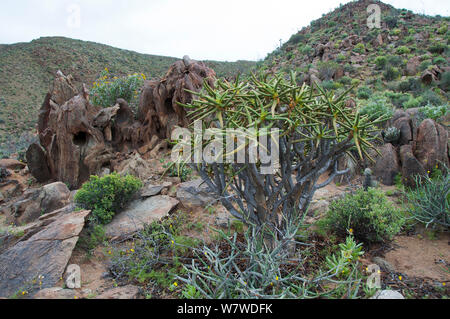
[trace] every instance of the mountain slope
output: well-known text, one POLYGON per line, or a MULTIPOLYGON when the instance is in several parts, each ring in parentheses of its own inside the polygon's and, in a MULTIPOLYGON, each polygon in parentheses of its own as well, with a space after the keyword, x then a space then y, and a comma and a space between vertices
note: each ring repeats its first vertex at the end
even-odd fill
MULTIPOLYGON (((147 78, 156 78, 164 75, 177 58, 143 54, 115 48, 101 44, 59 37, 47 37, 29 42, 9 45, 0 45, 0 142, 10 141, 12 137, 34 129, 38 111, 47 92, 57 70, 61 70, 64 74, 72 74, 77 84, 84 83, 90 85, 96 80, 100 72, 106 67, 114 74, 119 76, 135 73, 144 73, 147 78)), ((230 77, 239 72, 246 73, 255 66, 255 62, 247 61, 228 62, 204 61, 214 69, 219 76, 230 77)))
POLYGON ((269 54, 265 60, 258 63, 259 68, 271 72, 295 70, 299 76, 299 81, 309 83, 319 81, 325 88, 342 91, 354 85, 358 88, 353 91, 353 96, 359 100, 361 106, 382 102, 391 106, 408 108, 429 105, 444 105, 448 108, 450 76, 449 71, 450 59, 448 17, 433 17, 415 14, 407 10, 396 9, 379 1, 360 0, 348 3, 325 15, 294 35, 280 48, 269 54), (367 9, 370 4, 378 4, 381 10, 381 28, 369 28, 367 24, 368 14, 367 9))

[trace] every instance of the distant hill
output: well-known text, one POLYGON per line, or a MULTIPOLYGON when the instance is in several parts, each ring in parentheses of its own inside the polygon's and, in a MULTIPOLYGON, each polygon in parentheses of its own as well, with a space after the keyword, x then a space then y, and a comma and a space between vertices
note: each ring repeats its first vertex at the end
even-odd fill
POLYGON ((265 60, 258 62, 258 68, 271 72, 292 70, 297 72, 299 82, 311 83, 311 79, 320 82, 322 86, 330 90, 343 91, 353 85, 357 87, 352 93, 359 105, 377 104, 384 103, 395 107, 410 108, 428 105, 448 107, 450 79, 449 17, 419 15, 404 9, 398 9, 378 1, 361 0, 347 3, 324 15, 294 35, 278 49, 268 55, 265 60), (368 16, 367 9, 370 4, 378 4, 381 10, 381 28, 369 28, 367 22, 368 16))
MULTIPOLYGON (((162 77, 177 58, 143 54, 111 47, 106 45, 60 37, 45 37, 26 43, 20 43, 9 45, 0 44, 0 142, 11 142, 11 138, 34 129, 39 109, 56 73, 59 69, 66 74, 72 74, 77 84, 84 83, 91 85, 97 78, 100 72, 106 67, 115 75, 125 75, 137 72, 143 73, 149 78, 162 77)), ((256 63, 249 61, 228 62, 210 61, 203 61, 213 68, 220 77, 231 77, 238 73, 249 73, 256 63)))

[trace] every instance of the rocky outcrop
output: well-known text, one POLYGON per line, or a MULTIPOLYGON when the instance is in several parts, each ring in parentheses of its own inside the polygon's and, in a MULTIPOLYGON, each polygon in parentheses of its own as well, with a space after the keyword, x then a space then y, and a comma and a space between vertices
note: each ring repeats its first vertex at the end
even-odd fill
POLYGON ((440 79, 440 77, 443 72, 444 71, 437 66, 435 65, 422 72, 421 79, 424 84, 429 85, 434 82, 438 82, 440 79))
POLYGON ((40 182, 51 180, 66 182, 72 188, 77 188, 92 175, 99 174, 103 167, 111 167, 111 160, 115 158, 117 152, 128 152, 138 149, 145 154, 159 145, 158 141, 168 139, 174 126, 187 126, 186 111, 178 103, 190 103, 193 98, 192 94, 184 90, 199 91, 202 87, 204 79, 213 87, 215 76, 215 72, 202 63, 190 60, 187 56, 181 61, 176 62, 169 70, 165 77, 158 81, 146 81, 141 94, 137 117, 124 99, 118 99, 116 105, 103 109, 90 104, 89 93, 84 84, 82 91, 78 92, 72 82, 72 76, 66 76, 59 71, 50 92, 46 96, 38 118, 38 129, 40 145, 32 144, 27 152, 28 165, 31 173, 40 182))
POLYGON ((198 179, 190 181, 178 185, 177 192, 177 198, 184 206, 189 207, 205 207, 217 201, 217 198, 214 193, 208 186, 202 179, 198 179))
POLYGON ((85 218, 89 215, 90 211, 80 211, 69 213, 62 211, 56 214, 49 214, 42 219, 39 224, 34 226, 29 232, 34 235, 30 236, 26 236, 20 241, 5 251, 0 256, 0 297, 8 297, 27 287, 44 288, 42 289, 54 287, 62 277, 64 272, 85 222, 85 218))
POLYGON ((381 156, 378 157, 374 168, 375 175, 384 185, 393 185, 396 173, 401 172, 403 177, 404 184, 414 188, 415 184, 415 175, 424 176, 430 173, 437 168, 444 169, 444 166, 449 166, 449 161, 448 132, 443 126, 430 119, 426 119, 420 122, 420 109, 415 108, 404 111, 398 109, 394 114, 388 125, 397 128, 400 132, 399 140, 392 144, 386 144, 379 149, 381 156))
POLYGON ((125 210, 113 217, 112 222, 105 226, 105 231, 107 236, 114 239, 129 236, 142 229, 147 225, 166 217, 179 203, 176 199, 161 195, 162 196, 156 196, 140 201, 133 201, 125 210))
POLYGON ((413 153, 422 165, 427 171, 432 171, 437 167, 444 165, 449 166, 448 147, 448 132, 443 126, 430 119, 426 119, 421 124, 417 130, 417 139, 414 144, 413 153))
POLYGON ((56 183, 48 184, 39 189, 29 189, 19 198, 14 202, 4 207, 3 211, 5 214, 8 222, 18 225, 32 222, 36 220, 41 216, 61 208, 69 204, 70 191, 64 183, 58 182, 56 183))
POLYGON ((137 118, 142 123, 142 127, 139 131, 139 139, 144 145, 150 143, 153 136, 157 135, 161 139, 169 138, 174 126, 187 126, 186 111, 177 102, 185 104, 190 103, 194 97, 185 89, 192 91, 199 91, 203 85, 203 81, 206 81, 210 86, 214 86, 215 72, 202 63, 190 60, 186 55, 181 62, 179 61, 172 65, 164 78, 159 81, 146 81, 141 95, 137 118))
POLYGON ((128 286, 119 287, 111 289, 103 293, 95 298, 96 299, 116 299, 121 300, 123 299, 127 300, 131 300, 138 299, 139 295, 139 288, 136 286, 130 285, 126 285, 128 286))
POLYGON ((400 157, 402 165, 402 174, 403 184, 409 187, 416 187, 416 180, 417 176, 425 176, 426 172, 424 168, 414 155, 412 149, 412 145, 403 145, 400 149, 400 157))
POLYGON ((380 150, 381 155, 377 161, 375 167, 374 172, 375 176, 379 177, 380 181, 385 185, 394 185, 394 180, 397 174, 401 172, 401 168, 399 159, 397 151, 393 145, 387 142, 380 150))
POLYGON ((26 157, 29 169, 31 174, 35 177, 38 182, 45 182, 50 180, 52 176, 51 176, 47 161, 46 154, 45 156, 45 151, 38 143, 32 143, 29 147, 26 153, 26 157))

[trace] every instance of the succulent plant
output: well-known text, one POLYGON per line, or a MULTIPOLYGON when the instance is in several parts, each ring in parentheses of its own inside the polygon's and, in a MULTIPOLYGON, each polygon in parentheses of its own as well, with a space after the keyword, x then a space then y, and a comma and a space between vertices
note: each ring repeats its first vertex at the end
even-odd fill
POLYGON ((384 131, 383 134, 383 138, 386 143, 389 143, 394 144, 398 142, 400 138, 400 135, 401 133, 399 129, 395 127, 390 127, 384 131))

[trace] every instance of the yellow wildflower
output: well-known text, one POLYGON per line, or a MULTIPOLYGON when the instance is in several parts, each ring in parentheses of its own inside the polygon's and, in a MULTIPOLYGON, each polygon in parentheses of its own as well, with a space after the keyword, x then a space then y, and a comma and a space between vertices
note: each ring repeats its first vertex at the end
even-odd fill
POLYGON ((178 283, 176 282, 175 281, 173 285, 176 287, 178 287, 178 283))

